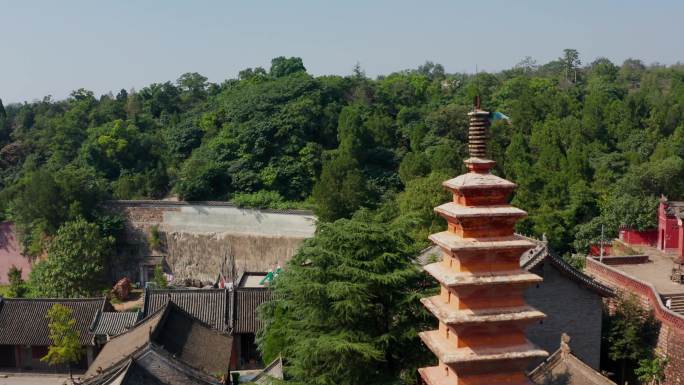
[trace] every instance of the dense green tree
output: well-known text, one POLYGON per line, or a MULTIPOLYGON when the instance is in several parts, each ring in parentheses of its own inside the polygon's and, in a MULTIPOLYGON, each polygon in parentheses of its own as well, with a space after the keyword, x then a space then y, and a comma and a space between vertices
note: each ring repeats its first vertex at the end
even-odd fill
POLYGON ((577 82, 577 71, 581 61, 579 58, 579 52, 574 49, 563 49, 563 56, 558 60, 563 63, 565 71, 565 79, 570 81, 577 82))
POLYGON ((80 333, 75 326, 76 322, 73 314, 73 310, 61 304, 54 304, 48 311, 46 317, 48 321, 49 337, 52 343, 48 348, 48 352, 46 356, 42 357, 40 361, 44 361, 53 366, 68 365, 71 377, 71 364, 77 363, 83 354, 83 352, 79 338, 80 333))
POLYGON ((273 77, 277 78, 289 75, 294 73, 306 71, 302 59, 298 57, 293 57, 287 58, 280 56, 282 57, 277 57, 271 60, 270 75, 273 77))
POLYGON ((106 256, 110 255, 114 244, 114 238, 102 236, 100 228, 96 224, 90 223, 82 219, 64 223, 50 242, 47 252, 47 259, 36 263, 30 275, 29 285, 32 295, 38 297, 49 297, 64 298, 92 296, 105 286, 106 256))
POLYGON ((153 275, 152 282, 154 282, 156 288, 162 289, 166 289, 168 286, 168 282, 164 273, 163 269, 161 265, 156 265, 158 266, 155 266, 153 275))
POLYGON ((187 158, 192 152, 196 148, 200 145, 204 132, 196 123, 190 120, 187 120, 171 126, 165 131, 165 143, 170 155, 178 161, 181 161, 187 158))
POLYGON ((14 186, 16 190, 14 199, 10 203, 8 208, 9 218, 15 222, 21 240, 26 252, 31 255, 38 255, 45 247, 44 241, 56 232, 59 227, 64 221, 80 217, 91 218, 95 216, 97 205, 107 196, 106 183, 91 167, 81 167, 71 164, 57 171, 52 171, 45 168, 29 173, 14 186))
POLYGON ((418 301, 421 276, 410 260, 414 247, 405 232, 376 221, 365 212, 360 212, 355 218, 341 220, 320 226, 314 238, 307 240, 273 284, 275 301, 267 304, 261 311, 266 324, 258 336, 259 344, 266 361, 282 354, 285 364, 285 372, 292 383, 311 384, 395 383, 398 377, 409 383, 415 381, 415 369, 424 358, 416 333, 427 319, 418 301))
POLYGON ((207 96, 207 91, 208 87, 207 78, 197 73, 186 73, 181 75, 177 81, 178 86, 181 93, 180 97, 183 102, 191 105, 204 100, 207 96))
POLYGON ((658 335, 659 326, 652 313, 645 311, 640 304, 638 299, 634 297, 624 297, 619 299, 614 313, 608 320, 608 332, 605 338, 608 343, 608 355, 611 360, 619 362, 621 366, 620 383, 624 383, 629 375, 628 371, 632 371, 640 360, 650 358, 658 335))
POLYGON ((16 266, 12 265, 9 270, 7 275, 9 283, 8 296, 14 298, 23 298, 26 294, 27 288, 25 283, 22 277, 22 269, 17 268, 16 266))
POLYGON ((313 190, 313 197, 317 205, 316 212, 323 221, 332 221, 350 216, 365 203, 368 197, 366 183, 357 161, 347 153, 333 155, 328 161, 324 162, 320 178, 316 183, 313 190))
POLYGON ((400 178, 405 185, 414 179, 425 176, 430 170, 430 164, 426 155, 422 152, 417 153, 409 152, 403 158, 398 171, 400 178))
POLYGON ((9 130, 9 126, 7 118, 7 114, 1 99, 0 100, 0 146, 4 145, 9 138, 10 131, 9 130))
POLYGON ((450 194, 443 188, 442 183, 452 177, 446 173, 438 172, 433 172, 427 176, 411 180, 407 183, 404 191, 399 194, 396 198, 399 210, 398 221, 412 221, 408 231, 415 241, 418 246, 427 246, 428 241, 427 236, 432 233, 444 230, 446 223, 442 218, 434 213, 434 208, 450 200, 450 194))
POLYGON ((637 374, 639 380, 648 385, 660 385, 665 379, 665 370, 668 364, 668 359, 663 357, 656 356, 652 359, 643 359, 639 361, 639 367, 635 371, 636 376, 637 374))

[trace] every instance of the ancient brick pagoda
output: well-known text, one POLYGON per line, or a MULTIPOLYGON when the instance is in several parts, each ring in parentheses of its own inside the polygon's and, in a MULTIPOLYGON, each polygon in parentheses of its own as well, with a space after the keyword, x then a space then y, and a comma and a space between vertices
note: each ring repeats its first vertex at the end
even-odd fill
POLYGON ((428 265, 424 268, 440 283, 441 291, 439 295, 421 300, 427 308, 439 321, 439 329, 420 333, 420 337, 438 359, 438 366, 418 369, 427 385, 513 385, 532 384, 523 372, 531 360, 548 355, 525 338, 525 325, 543 320, 544 314, 525 304, 523 294, 525 288, 541 281, 540 277, 521 269, 518 262, 521 255, 536 244, 514 234, 514 226, 518 220, 526 216, 526 212, 508 204, 508 200, 516 185, 489 172, 496 162, 485 158, 490 114, 476 107, 470 115, 469 146, 470 158, 464 161, 470 171, 442 184, 453 193, 453 201, 436 207, 435 211, 449 222, 447 231, 430 235, 430 239, 443 250, 443 261, 428 265))

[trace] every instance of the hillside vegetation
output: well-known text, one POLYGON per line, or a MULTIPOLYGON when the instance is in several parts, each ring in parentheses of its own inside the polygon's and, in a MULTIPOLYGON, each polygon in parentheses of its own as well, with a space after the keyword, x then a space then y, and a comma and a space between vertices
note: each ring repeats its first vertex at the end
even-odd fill
POLYGON ((599 236, 602 223, 610 237, 621 224, 643 229, 655 224, 654 210, 660 193, 675 199, 684 197, 684 66, 645 65, 632 58, 619 65, 602 58, 583 66, 576 51, 567 49, 559 59, 539 66, 529 57, 514 68, 497 73, 447 74, 441 65, 428 62, 421 67, 371 79, 357 66, 349 76, 311 76, 299 58, 274 58, 270 69, 251 68, 241 71, 238 77, 215 85, 196 72, 184 74, 176 81, 99 96, 80 88, 65 100, 53 100, 48 96, 37 102, 0 106, 0 209, 4 218, 15 221, 26 249, 34 255, 43 252, 62 224, 83 220, 99 225, 103 237, 113 236, 121 221, 98 213, 98 203, 105 199, 161 198, 173 194, 184 200, 233 200, 242 205, 262 207, 312 207, 325 222, 351 216, 358 208, 368 208, 385 221, 406 224, 418 246, 425 245, 425 235, 443 225, 430 209, 446 199, 439 182, 463 171, 462 161, 467 155, 467 115, 475 95, 481 95, 483 108, 508 114, 512 122, 497 121, 492 125, 491 155, 498 163, 496 173, 520 184, 513 203, 529 212, 518 231, 539 236, 546 234, 556 252, 584 251, 589 241, 599 236))

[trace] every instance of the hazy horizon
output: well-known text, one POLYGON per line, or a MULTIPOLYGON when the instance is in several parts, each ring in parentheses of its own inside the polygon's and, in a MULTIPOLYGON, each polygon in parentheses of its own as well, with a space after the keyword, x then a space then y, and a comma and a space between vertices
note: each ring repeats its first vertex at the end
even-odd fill
POLYGON ((12 2, 0 0, 0 30, 4 44, 0 69, 0 98, 6 104, 37 100, 49 95, 56 99, 66 98, 73 89, 86 88, 98 95, 122 89, 139 89, 155 82, 175 81, 184 72, 199 72, 213 83, 236 77, 241 69, 260 66, 268 69, 271 58, 279 56, 300 56, 310 74, 317 75, 348 75, 357 61, 369 77, 373 77, 419 66, 428 60, 443 65, 448 72, 496 71, 512 67, 528 55, 542 64, 558 58, 564 48, 577 48, 584 64, 605 56, 618 65, 630 57, 650 63, 671 65, 684 60, 678 38, 684 34, 684 24, 676 20, 684 9, 684 3, 662 0, 645 3, 608 1, 597 4, 584 0, 569 4, 549 4, 538 0, 510 5, 502 0, 475 3, 435 1, 416 4, 406 1, 377 1, 370 4, 357 1, 326 3, 303 1, 289 4, 265 1, 245 3, 205 2, 198 5, 176 1, 148 1, 142 7, 130 1, 103 4, 79 0, 64 4, 41 1, 12 2))

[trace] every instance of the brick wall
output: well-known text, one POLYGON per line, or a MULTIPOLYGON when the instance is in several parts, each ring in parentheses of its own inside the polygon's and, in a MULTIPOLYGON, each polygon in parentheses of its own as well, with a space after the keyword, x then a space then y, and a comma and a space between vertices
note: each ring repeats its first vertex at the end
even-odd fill
MULTIPOLYGON (((646 263, 649 261, 648 255, 629 255, 625 256, 604 256, 602 260, 603 264, 612 266, 613 265, 641 264, 646 263)), ((593 257, 594 260, 597 260, 601 257, 593 257)))
MULTIPOLYGON (((669 362, 666 372, 666 381, 661 385, 684 385, 684 337, 684 317, 666 308, 661 298, 653 286, 647 283, 630 276, 623 272, 592 259, 587 259, 586 268, 586 273, 593 276, 602 282, 612 287, 619 293, 628 293, 634 295, 645 309, 651 310, 660 323, 660 328, 656 350, 660 354, 666 356, 669 362)), ((609 307, 615 304, 609 303, 609 307)))
POLYGON ((528 288, 525 293, 526 302, 545 313, 547 317, 542 323, 534 324, 528 327, 527 333, 530 340, 550 353, 558 349, 562 333, 567 333, 571 338, 570 346, 574 354, 594 369, 598 369, 600 362, 602 315, 602 297, 595 292, 567 278, 559 273, 551 263, 545 263, 539 267, 535 268, 533 272, 543 277, 544 281, 536 287, 528 288))

